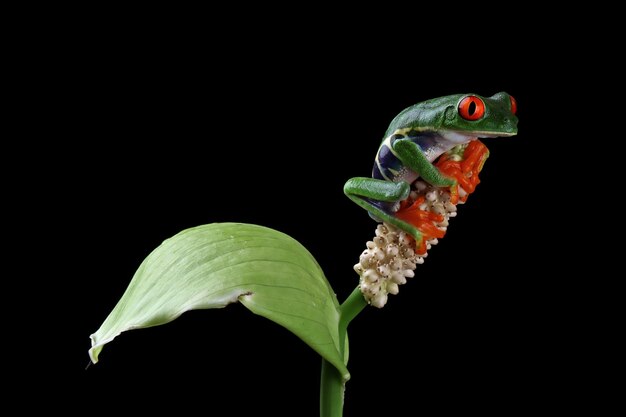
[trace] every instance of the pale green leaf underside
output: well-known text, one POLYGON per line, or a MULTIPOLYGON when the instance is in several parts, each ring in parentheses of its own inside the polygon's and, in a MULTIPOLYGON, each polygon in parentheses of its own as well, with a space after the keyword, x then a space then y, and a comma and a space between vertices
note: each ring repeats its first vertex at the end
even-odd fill
POLYGON ((91 337, 92 347, 89 352, 92 361, 96 364, 100 352, 104 346, 123 331, 154 326, 170 322, 188 310, 198 309, 221 308, 232 302, 239 301, 250 310, 279 324, 291 331, 338 369, 347 381, 349 375, 339 352, 338 334, 339 304, 333 291, 313 256, 296 240, 278 231, 257 225, 230 223, 215 223, 185 230, 165 241, 143 261, 122 297, 101 326, 91 337))

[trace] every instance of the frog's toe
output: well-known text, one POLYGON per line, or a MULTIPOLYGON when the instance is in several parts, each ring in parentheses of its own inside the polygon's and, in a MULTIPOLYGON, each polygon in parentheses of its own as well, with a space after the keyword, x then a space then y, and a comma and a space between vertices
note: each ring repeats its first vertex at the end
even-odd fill
POLYGON ((457 184, 450 186, 451 202, 456 205, 459 200, 465 202, 469 194, 473 193, 476 187, 480 182, 479 175, 485 161, 489 157, 489 152, 485 145, 481 142, 477 140, 469 143, 465 149, 462 159, 458 160, 454 158, 443 158, 436 164, 441 173, 455 180, 457 184))
POLYGON ((445 234, 445 229, 438 227, 445 219, 443 215, 421 208, 425 201, 425 197, 421 196, 411 204, 403 206, 395 214, 396 218, 409 225, 412 230, 416 230, 418 233, 411 233, 411 230, 406 230, 416 239, 417 254, 423 254, 426 252, 426 242, 433 239, 442 238, 445 234))

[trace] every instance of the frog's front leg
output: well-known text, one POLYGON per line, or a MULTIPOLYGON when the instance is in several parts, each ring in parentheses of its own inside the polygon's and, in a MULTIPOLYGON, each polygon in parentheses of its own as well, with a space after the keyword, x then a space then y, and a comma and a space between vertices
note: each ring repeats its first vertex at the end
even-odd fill
POLYGON ((418 173, 420 177, 430 184, 439 187, 451 187, 456 185, 457 181, 453 178, 446 176, 431 162, 427 158, 417 144, 408 140, 403 139, 395 142, 393 145, 394 150, 405 166, 418 173))
POLYGON ((394 182, 362 177, 357 177, 348 180, 344 186, 344 193, 354 202, 369 212, 373 216, 398 228, 408 233, 415 238, 418 248, 421 244, 423 239, 423 235, 415 226, 396 217, 391 210, 385 207, 389 203, 396 203, 407 199, 410 192, 410 186, 406 181, 394 182))
POLYGON ((451 196, 451 201, 456 204, 458 197, 458 182, 455 178, 445 175, 431 162, 428 159, 424 153, 417 144, 408 140, 402 139, 397 141, 392 145, 395 152, 401 160, 403 164, 418 174, 424 180, 430 184, 437 187, 449 187, 451 196))

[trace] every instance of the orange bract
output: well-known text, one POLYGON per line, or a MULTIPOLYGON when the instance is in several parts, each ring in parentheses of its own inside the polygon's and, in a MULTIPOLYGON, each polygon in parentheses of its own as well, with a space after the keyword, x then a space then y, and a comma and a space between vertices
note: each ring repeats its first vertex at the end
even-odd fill
POLYGON ((420 209, 419 206, 423 204, 425 200, 425 196, 419 196, 412 204, 408 204, 406 200, 401 203, 401 207, 396 214, 396 217, 415 226, 423 235, 422 241, 418 247, 416 252, 422 254, 426 252, 425 241, 434 238, 441 238, 445 235, 445 231, 438 228, 435 224, 444 221, 444 216, 425 210, 420 209))
MULTIPOLYGON (((490 152, 481 141, 476 140, 469 143, 464 150, 462 160, 454 160, 453 153, 447 153, 441 156, 435 165, 444 174, 457 180, 457 185, 449 189, 451 203, 456 205, 459 201, 464 202, 480 182, 478 175, 490 152), (458 187, 463 188, 464 194, 460 197, 458 187)), ((432 239, 441 238, 445 235, 445 231, 440 225, 444 220, 444 216, 428 209, 428 205, 424 205, 425 201, 425 195, 419 195, 414 201, 406 200, 401 202, 400 209, 395 213, 396 217, 414 226, 422 233, 423 237, 420 242, 416 242, 416 253, 425 254, 427 249, 426 242, 432 239), (420 206, 427 208, 422 210, 420 206)))

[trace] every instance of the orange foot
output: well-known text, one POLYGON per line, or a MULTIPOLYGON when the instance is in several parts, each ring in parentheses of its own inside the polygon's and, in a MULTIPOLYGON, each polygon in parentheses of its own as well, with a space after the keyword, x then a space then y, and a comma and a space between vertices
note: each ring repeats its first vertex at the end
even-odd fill
POLYGON ((436 164, 436 165, 442 173, 457 180, 457 185, 451 188, 451 202, 456 205, 460 199, 464 203, 480 182, 478 175, 490 153, 487 148, 481 141, 475 140, 468 144, 464 151, 463 158, 461 161, 453 161, 448 154, 443 155, 436 164), (459 197, 458 190, 459 185, 466 192, 462 197, 459 197))
POLYGON ((422 255, 426 253, 426 241, 435 238, 441 238, 445 235, 445 231, 438 228, 435 224, 443 221, 445 216, 424 210, 418 208, 425 200, 425 196, 420 196, 410 205, 403 201, 400 208, 395 214, 396 217, 416 227, 422 233, 422 237, 421 241, 416 241, 416 253, 422 255))

